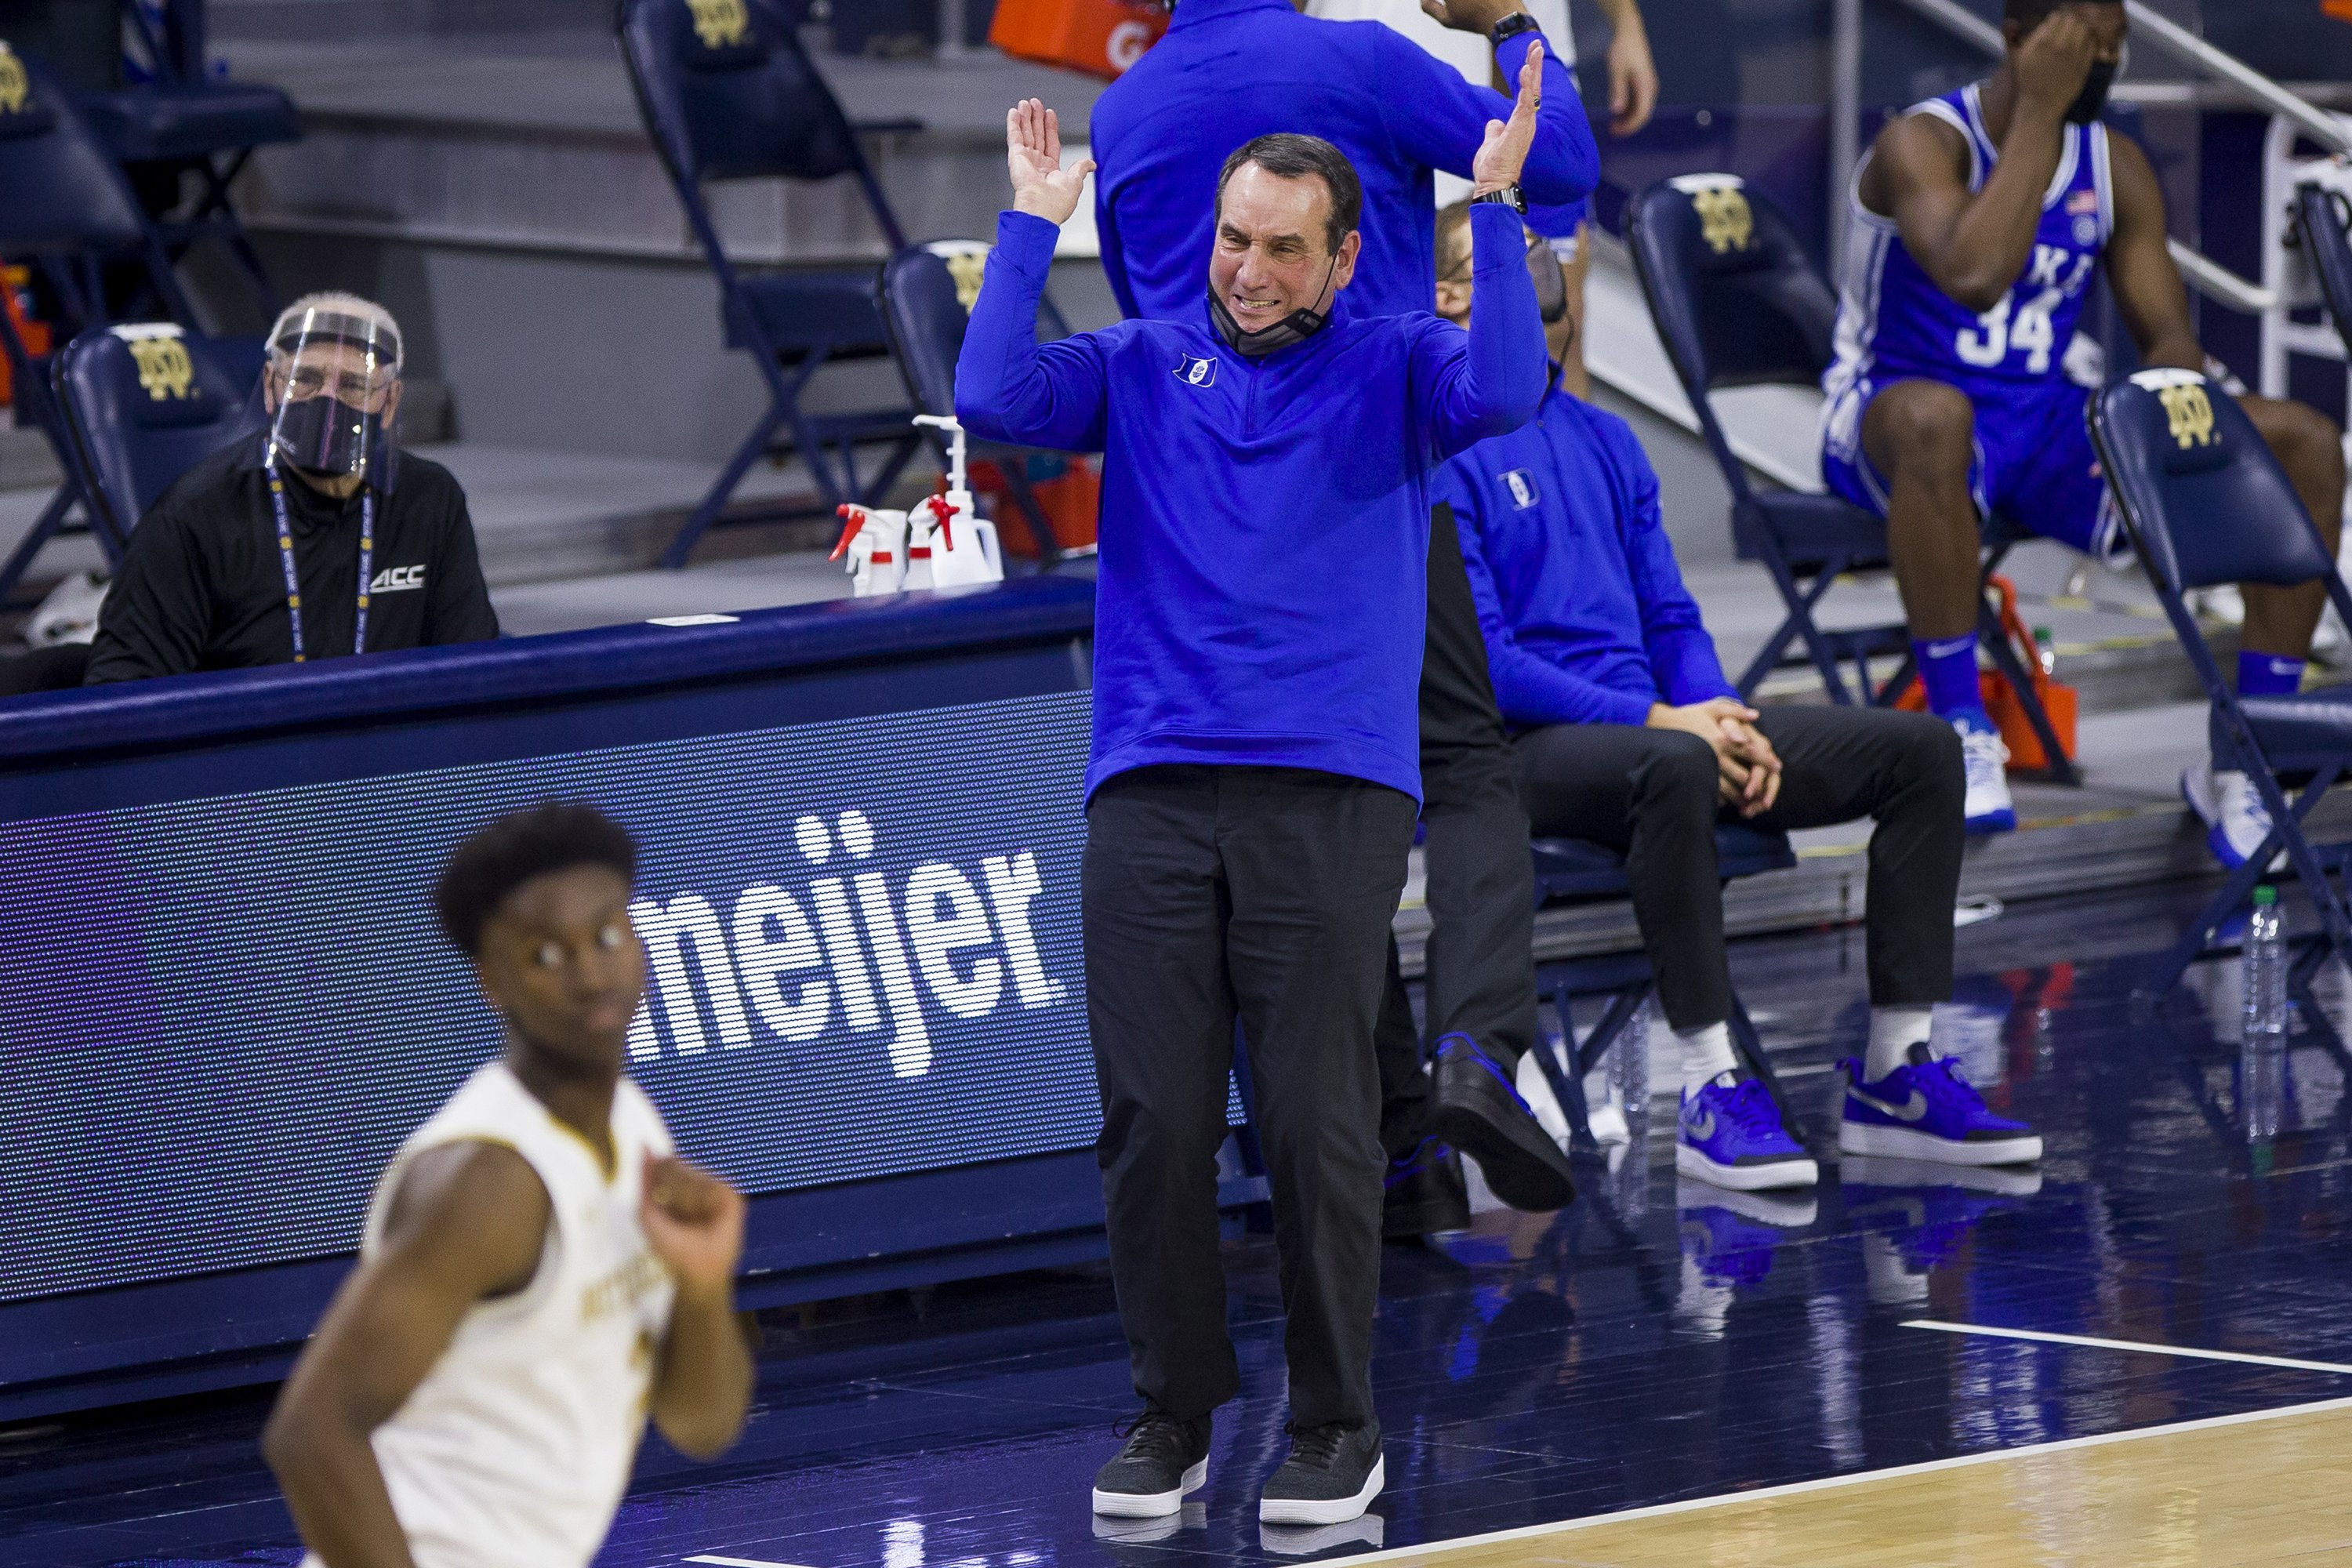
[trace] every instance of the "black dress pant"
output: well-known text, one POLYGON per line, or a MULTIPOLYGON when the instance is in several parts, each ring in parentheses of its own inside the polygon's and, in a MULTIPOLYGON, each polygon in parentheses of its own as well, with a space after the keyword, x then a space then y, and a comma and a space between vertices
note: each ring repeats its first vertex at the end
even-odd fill
MULTIPOLYGON (((1755 822, 1786 832, 1871 816, 1865 941, 1870 996, 1874 1005, 1926 1005, 1950 998, 1953 914, 1963 850, 1965 780, 1959 742, 1949 724, 1927 715, 1839 706, 1766 708, 1758 724, 1783 761, 1783 781, 1775 807, 1755 822)), ((1679 1031, 1726 1021, 1732 1005, 1714 833, 1717 819, 1738 820, 1718 805, 1716 756, 1705 742, 1685 732, 1619 725, 1549 726, 1521 734, 1516 744, 1521 790, 1536 831, 1601 842, 1626 855, 1634 910, 1668 1022, 1679 1031)))
POLYGON ((1302 1427, 1372 1418, 1369 1361, 1378 1282, 1384 1162, 1378 1140, 1379 1090, 1372 1045, 1384 942, 1402 890, 1416 813, 1410 795, 1361 780, 1297 768, 1151 766, 1113 776, 1091 798, 1082 873, 1083 926, 1090 1027, 1105 1119, 1099 1145, 1114 1281, 1139 1395, 1181 1419, 1203 1415, 1238 1391, 1238 1369, 1227 1330, 1214 1183, 1237 1017, 1248 1053, 1257 1131, 1268 1167, 1278 1247, 1293 1417, 1302 1427))
MULTIPOLYGON (((1426 908, 1432 921, 1425 962, 1427 1037, 1465 1034, 1508 1071, 1535 1040, 1538 1013, 1532 959, 1532 879, 1528 817, 1520 800, 1511 746, 1493 693, 1484 641, 1450 509, 1439 506, 1432 528, 1425 653, 1419 695, 1426 908)), ((1391 1157, 1410 1153, 1424 1134, 1429 1082, 1393 939, 1377 1038, 1382 1093, 1382 1143, 1391 1157)))

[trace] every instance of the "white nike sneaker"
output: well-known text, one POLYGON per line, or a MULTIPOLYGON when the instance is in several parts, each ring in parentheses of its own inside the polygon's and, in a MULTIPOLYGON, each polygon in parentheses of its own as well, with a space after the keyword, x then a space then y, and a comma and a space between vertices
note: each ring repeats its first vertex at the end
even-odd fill
MULTIPOLYGON (((2184 800, 2208 827, 2208 847, 2222 865, 2233 870, 2244 865, 2272 831, 2273 821, 2261 796, 2245 771, 2213 769, 2210 763, 2189 765, 2181 774, 2180 788, 2184 800)), ((2288 864, 2284 851, 2275 854, 2268 869, 2277 873, 2288 864)))
POLYGON ((2013 830, 2017 825, 2013 798, 2006 778, 2005 766, 2010 755, 1997 731, 1956 720, 1953 726, 1962 742, 1966 782, 1964 815, 1967 834, 1976 836, 2013 830))

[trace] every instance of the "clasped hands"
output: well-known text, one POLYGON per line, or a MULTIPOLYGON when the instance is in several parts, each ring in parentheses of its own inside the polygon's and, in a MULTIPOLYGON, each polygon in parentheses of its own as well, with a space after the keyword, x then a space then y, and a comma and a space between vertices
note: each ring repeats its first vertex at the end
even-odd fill
POLYGON ((1715 753, 1718 775, 1718 800, 1725 805, 1736 809, 1743 818, 1753 818, 1770 809, 1777 800, 1782 779, 1782 763, 1766 736, 1753 724, 1760 714, 1733 699, 1718 698, 1680 707, 1654 703, 1644 722, 1648 728, 1685 731, 1706 742, 1715 753))

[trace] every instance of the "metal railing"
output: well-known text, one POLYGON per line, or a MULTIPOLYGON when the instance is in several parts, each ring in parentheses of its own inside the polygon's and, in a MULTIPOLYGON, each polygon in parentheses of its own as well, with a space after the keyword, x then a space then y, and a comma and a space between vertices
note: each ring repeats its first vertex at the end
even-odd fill
MULTIPOLYGON (((2134 35, 2181 60, 2245 100, 2294 121, 2301 133, 2335 153, 2352 153, 2352 138, 2343 121, 2152 9, 2144 0, 2125 0, 2134 35)), ((1832 77, 1830 213, 1833 247, 1843 248, 1850 189, 1860 160, 1862 30, 1864 0, 1833 0, 1832 47, 1832 77)), ((2204 294, 2232 309, 2252 314, 2276 309, 2279 300, 2276 291, 2242 278, 2176 238, 2168 245, 2186 280, 2204 294)), ((2006 45, 1999 29, 1952 0, 1898 0, 1905 7, 1991 57, 2004 55, 2006 45)))

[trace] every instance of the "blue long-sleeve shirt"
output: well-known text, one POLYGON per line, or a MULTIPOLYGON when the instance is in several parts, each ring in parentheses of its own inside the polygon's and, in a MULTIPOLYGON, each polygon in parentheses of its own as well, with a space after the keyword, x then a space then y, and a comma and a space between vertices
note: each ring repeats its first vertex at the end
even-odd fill
POLYGON ((1507 722, 1518 729, 1564 723, 1642 724, 1656 701, 1676 706, 1736 695, 1679 572, 1660 513, 1658 479, 1625 421, 1564 393, 1548 393, 1535 420, 1509 434, 1485 441, 1444 464, 1432 492, 1453 510, 1486 646, 1496 694, 1507 722))
MULTIPOLYGON (((1433 169, 1468 176, 1488 120, 1507 118, 1510 100, 1467 81, 1402 34, 1375 21, 1331 22, 1297 16, 1287 0, 1181 0, 1163 37, 1096 100, 1089 149, 1097 163, 1097 216, 1105 268, 1125 314, 1189 321, 1206 292, 1217 175, 1230 153, 1259 133, 1305 132, 1330 141, 1350 159, 1363 185, 1361 255, 1348 295, 1359 318, 1430 310, 1434 290, 1433 169)), ((1573 75, 1548 42, 1537 131, 1519 183, 1531 203, 1570 203, 1590 193, 1598 176, 1597 151, 1573 75)), ((1515 83, 1535 33, 1507 39, 1497 62, 1515 83)))
POLYGON ((973 436, 1029 446, 1106 451, 1099 537, 1093 745, 1086 792, 1124 770, 1162 763, 1290 766, 1364 778, 1419 797, 1417 689, 1424 629, 1431 473, 1448 456, 1525 423, 1541 399, 1545 377, 1540 321, 1513 212, 1494 203, 1475 209, 1474 329, 1467 333, 1427 313, 1367 318, 1341 296, 1328 325, 1302 342, 1255 360, 1234 353, 1211 326, 1204 298, 1184 321, 1135 320, 1040 346, 1034 323, 1055 247, 1055 226, 1031 215, 1003 213, 957 365, 956 413, 973 436))

